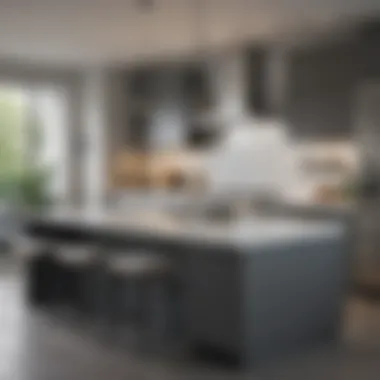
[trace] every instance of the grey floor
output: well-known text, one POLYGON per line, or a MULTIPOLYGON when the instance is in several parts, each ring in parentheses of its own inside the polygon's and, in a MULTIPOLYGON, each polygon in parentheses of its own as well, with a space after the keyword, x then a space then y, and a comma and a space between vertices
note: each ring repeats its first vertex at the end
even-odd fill
POLYGON ((198 379, 226 380, 233 379, 290 379, 294 380, 323 379, 340 379, 344 380, 357 379, 380 379, 380 305, 363 299, 353 298, 347 303, 344 340, 339 347, 321 349, 303 357, 299 357, 266 369, 258 369, 250 373, 242 373, 235 370, 228 370, 189 361, 157 358, 132 354, 131 350, 118 348, 114 346, 92 338, 90 334, 78 326, 69 325, 48 317, 43 313, 37 313, 27 309, 23 300, 23 288, 22 277, 17 267, 8 261, 0 260, 0 380, 84 380, 155 379, 183 380, 198 379))

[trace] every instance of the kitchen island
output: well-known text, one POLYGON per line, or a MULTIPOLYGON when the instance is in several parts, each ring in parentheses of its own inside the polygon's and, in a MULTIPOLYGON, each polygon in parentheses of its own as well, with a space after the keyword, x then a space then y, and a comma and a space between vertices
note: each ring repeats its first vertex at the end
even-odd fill
POLYGON ((213 351, 247 367, 289 354, 302 352, 306 348, 323 343, 335 341, 339 336, 342 312, 347 290, 349 259, 346 249, 346 232, 343 224, 335 221, 316 221, 274 217, 249 217, 221 223, 181 219, 164 213, 124 214, 108 211, 71 211, 67 210, 29 216, 25 224, 25 232, 31 236, 55 238, 65 242, 85 242, 97 245, 105 256, 122 251, 126 252, 137 249, 149 250, 167 255, 175 265, 182 308, 182 337, 188 348, 193 350, 213 351))

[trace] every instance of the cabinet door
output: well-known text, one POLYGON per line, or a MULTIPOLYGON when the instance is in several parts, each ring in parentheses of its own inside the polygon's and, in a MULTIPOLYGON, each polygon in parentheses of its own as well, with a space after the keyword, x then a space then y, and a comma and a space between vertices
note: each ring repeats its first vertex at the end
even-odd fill
POLYGON ((359 278, 359 280, 365 283, 376 281, 380 285, 380 199, 369 202, 366 202, 361 205, 358 217, 358 224, 356 229, 357 243, 357 253, 354 260, 356 274, 359 278))
POLYGON ((356 260, 359 279, 366 283, 375 281, 380 288, 380 152, 379 148, 380 144, 380 83, 371 83, 361 87, 358 92, 357 107, 357 116, 356 135, 361 151, 361 175, 363 183, 360 202, 357 231, 357 245, 358 249, 356 260))
POLYGON ((218 250, 217 248, 207 248, 200 246, 193 246, 187 255, 186 270, 186 321, 188 340, 193 343, 204 345, 221 350, 235 353, 241 343, 241 308, 240 291, 239 256, 229 251, 218 250))

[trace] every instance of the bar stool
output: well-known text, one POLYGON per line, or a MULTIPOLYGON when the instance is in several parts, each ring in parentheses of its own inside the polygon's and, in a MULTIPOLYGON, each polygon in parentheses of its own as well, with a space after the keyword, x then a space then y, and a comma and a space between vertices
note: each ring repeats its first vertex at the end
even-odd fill
POLYGON ((65 243, 58 248, 54 254, 58 267, 57 275, 55 279, 55 292, 57 299, 57 306, 62 309, 76 313, 78 316, 87 314, 89 316, 95 313, 94 289, 91 288, 94 280, 98 262, 98 256, 96 247, 84 244, 69 244, 65 243))
POLYGON ((52 240, 44 238, 36 238, 21 234, 14 239, 12 246, 12 251, 16 258, 20 259, 26 279, 26 298, 28 303, 32 306, 49 306, 54 302, 55 298, 53 283, 56 275, 56 266, 52 255, 55 250, 55 245, 52 240))
MULTIPOLYGON (((169 295, 173 270, 173 266, 169 259, 161 255, 141 251, 139 252, 127 252, 112 255, 107 261, 106 266, 108 274, 112 283, 117 285, 108 289, 110 293, 108 299, 109 323, 121 327, 133 327, 139 334, 139 339, 144 338, 143 333, 148 333, 146 337, 149 343, 156 343, 166 336, 170 317, 170 300, 169 295), (151 338, 156 341, 152 342, 151 338)), ((139 344, 145 343, 140 340, 139 344)))

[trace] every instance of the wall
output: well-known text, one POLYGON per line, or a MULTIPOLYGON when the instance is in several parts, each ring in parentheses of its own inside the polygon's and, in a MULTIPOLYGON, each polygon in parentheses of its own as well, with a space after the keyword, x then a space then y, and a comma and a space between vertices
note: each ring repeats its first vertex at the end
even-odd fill
POLYGON ((228 50, 214 56, 210 63, 210 74, 212 77, 211 82, 213 94, 215 101, 216 112, 223 118, 230 121, 236 118, 240 120, 241 116, 246 113, 245 104, 246 81, 245 70, 245 58, 244 51, 236 50, 228 50))
MULTIPOLYGON (((380 72, 380 63, 376 55, 378 34, 372 31, 371 39, 363 38, 360 44, 356 38, 341 41, 327 42, 284 50, 278 47, 266 47, 265 67, 260 69, 265 80, 262 88, 264 99, 270 109, 270 115, 284 117, 294 137, 304 139, 339 139, 351 137, 354 129, 354 115, 357 86, 366 78, 376 77, 380 72)), ((230 49, 210 58, 210 71, 212 75, 216 110, 219 115, 225 115, 226 124, 231 125, 242 116, 249 114, 253 116, 257 115, 255 106, 246 101, 248 86, 255 87, 255 75, 247 79, 245 70, 245 50, 230 49)), ((108 165, 112 162, 112 154, 125 146, 128 125, 127 108, 128 101, 125 90, 126 79, 121 71, 109 70, 109 79, 106 111, 108 165)), ((161 91, 169 96, 163 99, 162 114, 156 115, 153 134, 156 147, 165 146, 165 139, 178 146, 182 144, 181 111, 178 106, 180 102, 175 95, 176 84, 173 82, 172 91, 161 91)))
POLYGON ((82 195, 89 206, 97 206, 105 203, 111 198, 113 187, 113 174, 116 157, 128 147, 128 109, 127 74, 125 70, 106 67, 100 67, 86 70, 84 77, 82 92, 82 102, 83 106, 82 113, 83 135, 85 139, 82 151, 82 164, 86 166, 86 171, 82 177, 82 195))

